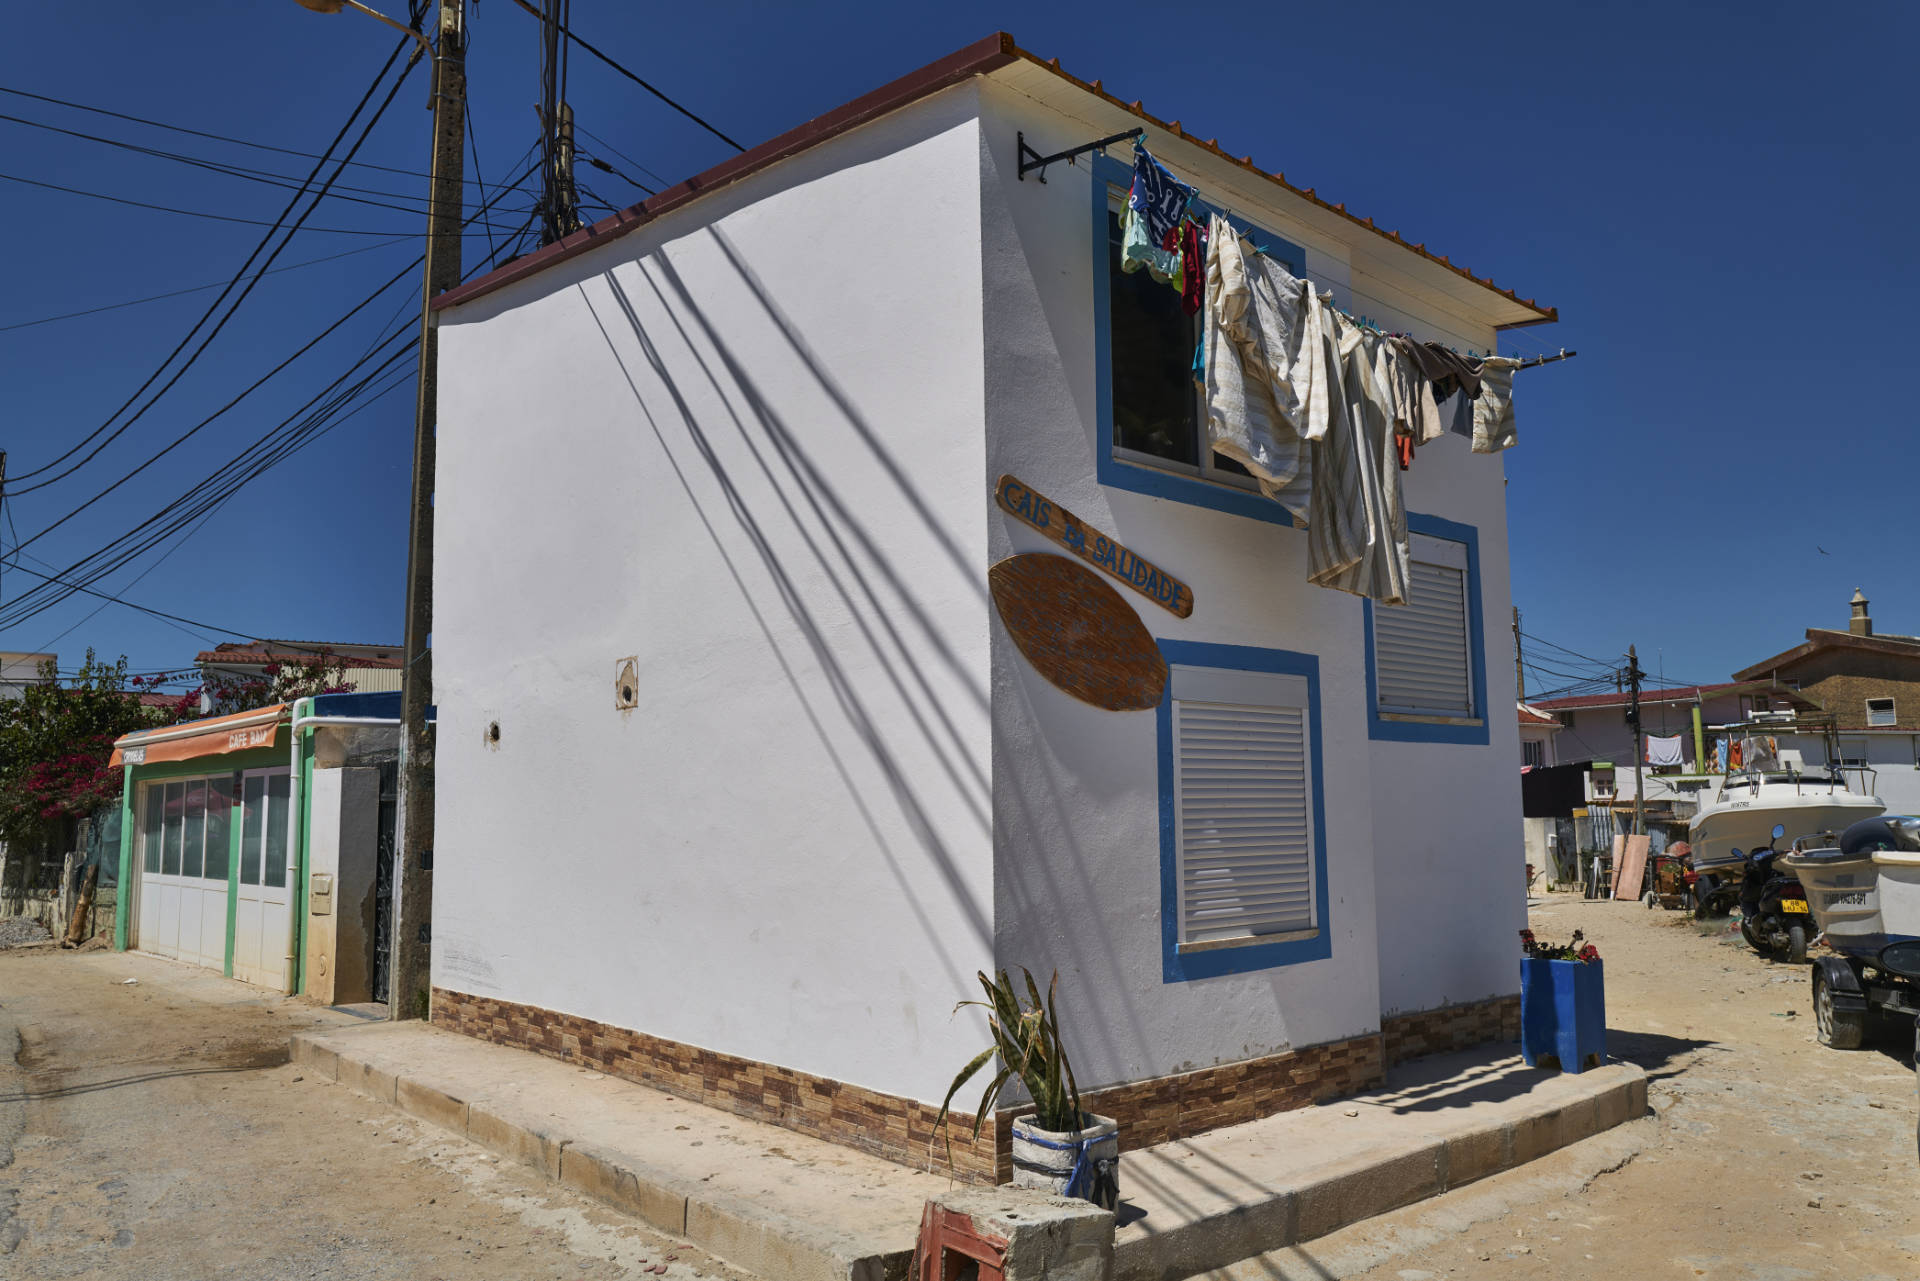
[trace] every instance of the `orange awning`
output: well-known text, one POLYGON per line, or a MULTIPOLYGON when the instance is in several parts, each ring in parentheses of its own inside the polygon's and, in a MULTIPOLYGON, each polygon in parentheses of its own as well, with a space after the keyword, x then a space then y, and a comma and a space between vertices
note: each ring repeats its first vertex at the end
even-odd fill
POLYGON ((116 740, 109 764, 114 767, 186 760, 271 746, 290 704, 277 705, 158 729, 132 732, 116 740))

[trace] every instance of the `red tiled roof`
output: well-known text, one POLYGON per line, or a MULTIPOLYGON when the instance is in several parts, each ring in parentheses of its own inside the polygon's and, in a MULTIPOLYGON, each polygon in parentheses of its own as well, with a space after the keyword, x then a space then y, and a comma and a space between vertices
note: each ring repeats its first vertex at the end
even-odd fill
MULTIPOLYGON (((1609 706, 1625 706, 1631 697, 1626 691, 1537 700, 1531 705, 1536 708, 1556 711, 1609 706)), ((1735 682, 1721 684, 1653 689, 1642 689, 1640 698, 1643 704, 1653 702, 1686 702, 1698 697, 1708 697, 1720 691, 1734 688, 1735 682)))
POLYGON ((1181 121, 1164 121, 1149 113, 1137 99, 1129 103, 1105 90, 1102 80, 1083 81, 1062 69, 1059 59, 1044 60, 1018 47, 1009 33, 1000 32, 974 43, 604 219, 435 297, 431 307, 439 309, 465 302, 532 275, 606 241, 615 239, 717 188, 739 180, 784 159, 973 76, 989 74, 1019 60, 1030 63, 1124 111, 1148 125, 1210 153, 1534 313, 1534 317, 1496 326, 1502 328, 1558 321, 1557 309, 1542 305, 1429 251, 1424 242, 1416 243, 1318 195, 1315 188, 1291 184, 1282 172, 1262 170, 1246 155, 1234 157, 1211 138, 1204 139, 1183 128, 1181 121))
POLYGON ((1533 725, 1559 725, 1558 719, 1524 703, 1517 704, 1518 722, 1522 726, 1533 725))
MULTIPOLYGON (((196 664, 235 667, 252 667, 273 664, 302 664, 312 662, 320 655, 313 653, 269 653, 241 650, 219 651, 202 651, 195 658, 196 664)), ((327 657, 332 664, 348 668, 385 669, 399 669, 403 664, 398 658, 383 658, 328 652, 327 657)))

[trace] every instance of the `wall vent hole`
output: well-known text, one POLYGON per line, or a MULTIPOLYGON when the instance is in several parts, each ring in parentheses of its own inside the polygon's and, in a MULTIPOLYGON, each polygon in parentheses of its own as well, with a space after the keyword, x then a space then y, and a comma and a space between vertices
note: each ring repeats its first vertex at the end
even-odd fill
POLYGON ((494 721, 489 724, 487 731, 487 738, 490 743, 498 743, 501 736, 501 728, 498 721, 494 721))

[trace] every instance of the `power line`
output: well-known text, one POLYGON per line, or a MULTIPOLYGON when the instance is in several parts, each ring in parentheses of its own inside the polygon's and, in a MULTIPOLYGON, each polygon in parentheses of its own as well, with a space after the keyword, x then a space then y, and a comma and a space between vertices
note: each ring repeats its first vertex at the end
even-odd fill
MULTIPOLYGON (((344 414, 339 412, 416 348, 416 336, 385 357, 373 371, 314 410, 313 406, 367 363, 369 353, 258 440, 145 521, 67 568, 51 575, 25 570, 43 581, 41 587, 14 601, 0 620, 0 628, 11 627, 56 606, 77 592, 118 600, 92 588, 89 584, 144 553, 297 451, 408 381, 412 373, 403 369, 381 389, 344 414), (185 505, 186 510, 135 546, 125 545, 185 505), (73 582, 66 576, 78 573, 88 577, 85 583, 73 582), (57 594, 46 590, 51 585, 67 589, 57 594)), ((153 615, 251 639, 251 634, 193 621, 129 601, 118 602, 153 615)), ((375 348, 407 337, 413 326, 399 327, 375 348)), ((492 267, 496 256, 489 256, 468 273, 469 277, 492 267)), ((531 214, 510 243, 517 244, 534 223, 531 214)))
MULTIPOLYGON (((564 23, 554 20, 559 32, 606 65, 682 115, 738 151, 747 150, 743 145, 656 87, 568 28, 564 23)), ((550 20, 526 0, 514 0, 519 7, 544 22, 550 20)))
MULTIPOLYGON (((35 187, 88 197, 127 206, 241 225, 274 227, 279 224, 262 220, 189 209, 136 200, 28 178, 0 171, 0 179, 35 187)), ((385 237, 395 235, 393 231, 332 227, 311 227, 305 229, 317 233, 385 237)))
MULTIPOLYGON (((52 316, 0 326, 0 332, 4 332, 102 313, 218 288, 227 282, 216 281, 186 288, 52 316)), ((417 233, 395 233, 386 243, 363 246, 359 248, 266 270, 258 274, 277 274, 373 251, 403 242, 417 240, 417 233)))
MULTIPOLYGON (((1 112, 0 120, 55 133, 244 180, 291 190, 305 185, 295 183, 293 176, 160 149, 74 130, 1 112)), ((432 198, 335 183, 332 192, 334 199, 411 214, 419 214, 432 209, 432 198), (395 204, 396 200, 414 201, 418 204, 395 204), (363 195, 345 195, 341 192, 359 192, 363 195), (368 199, 371 195, 386 199, 368 199)))
MULTIPOLYGON (((0 94, 6 94, 85 112, 114 118, 157 129, 305 159, 325 159, 324 155, 161 122, 139 116, 0 85, 0 94)), ((415 170, 356 160, 351 162, 354 167, 363 168, 425 179, 431 175, 415 170)))
POLYGON ((596 134, 582 125, 575 125, 579 132, 606 149, 641 172, 646 174, 653 179, 663 188, 671 186, 672 182, 616 147, 610 142, 596 134))
MULTIPOLYGON (((248 270, 272 241, 274 234, 298 205, 301 194, 296 194, 287 204, 266 235, 262 236, 227 286, 200 316, 166 357, 131 395, 101 424, 64 453, 47 464, 22 474, 18 479, 24 479, 39 475, 56 467, 109 429, 114 421, 156 381, 205 324, 213 317, 234 287, 244 278, 248 270)), ((327 156, 340 144, 371 99, 407 42, 403 41, 398 44, 372 80, 351 113, 328 145, 327 156)), ((313 168, 308 177, 308 184, 318 177, 327 162, 324 156, 313 168)), ((404 69, 395 84, 395 90, 405 77, 404 69)), ((176 373, 175 378, 168 383, 169 388, 180 376, 176 373)), ((281 247, 274 250, 275 257, 286 242, 282 241, 281 247)), ((271 266, 272 257, 262 267, 271 266)), ((199 355, 196 351, 195 357, 189 359, 188 364, 199 355)), ((308 215, 312 212, 313 206, 309 206, 308 215)), ((234 313, 230 308, 228 318, 234 313)), ((200 350, 206 349, 204 342, 200 350)), ((253 277, 256 284, 259 277, 253 277)), ((247 290, 253 288, 250 282, 247 290)), ((336 168, 335 177, 340 171, 336 168)), ((223 317, 221 324, 226 323, 223 317)))

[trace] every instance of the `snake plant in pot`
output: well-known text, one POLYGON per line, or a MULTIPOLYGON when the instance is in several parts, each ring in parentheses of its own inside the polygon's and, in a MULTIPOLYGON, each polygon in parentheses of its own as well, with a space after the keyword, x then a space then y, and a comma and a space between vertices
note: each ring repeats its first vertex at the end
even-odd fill
POLYGON ((1012 1124, 1013 1184, 1086 1200, 1110 1210, 1117 1209, 1119 1149, 1117 1122, 1083 1111, 1078 1087, 1060 1035, 1055 1009, 1056 971, 1044 999, 1030 972, 1023 969, 1025 997, 1004 969, 992 980, 983 972, 976 974, 987 999, 961 1001, 955 1011, 972 1005, 984 1009, 994 1041, 965 1065, 951 1084, 934 1126, 941 1134, 954 1096, 970 1080, 999 1058, 974 1114, 973 1134, 976 1139, 1008 1085, 1017 1080, 1033 1101, 1033 1110, 1015 1118, 1012 1124))

